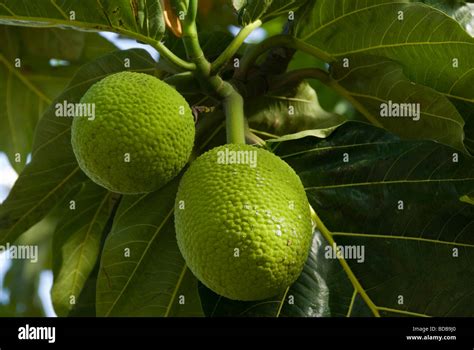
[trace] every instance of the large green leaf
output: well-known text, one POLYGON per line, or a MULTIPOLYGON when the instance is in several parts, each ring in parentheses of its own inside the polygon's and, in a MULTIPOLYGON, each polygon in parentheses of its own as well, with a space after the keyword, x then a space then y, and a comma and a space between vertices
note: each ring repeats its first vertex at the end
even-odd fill
MULTIPOLYGON (((350 310, 350 316, 366 314, 368 306, 373 314, 392 315, 473 316, 472 289, 474 270, 472 263, 474 256, 474 207, 466 200, 474 191, 474 159, 449 147, 428 141, 404 141, 380 129, 362 123, 350 122, 340 127, 328 138, 323 140, 311 137, 276 144, 276 152, 295 169, 301 178, 311 204, 322 220, 317 226, 330 245, 334 241, 339 245, 365 248, 364 262, 348 259, 345 274, 356 282, 353 295, 354 303, 347 301, 348 293, 341 294, 339 302, 348 307, 339 310, 338 315, 350 310), (350 307, 357 301, 358 308, 350 307)), ((336 280, 329 289, 330 299, 333 288, 343 288, 348 281, 336 280)), ((327 260, 332 264, 334 259, 330 255, 327 260)))
POLYGON ((236 301, 225 298, 213 292, 201 284, 199 290, 202 303, 205 314, 210 317, 229 316, 254 316, 277 317, 318 317, 330 315, 329 304, 329 291, 326 282, 329 274, 335 272, 328 268, 324 260, 324 253, 321 248, 324 248, 323 239, 318 231, 314 236, 308 259, 300 276, 296 282, 283 294, 269 299, 248 302, 244 301, 236 301), (320 269, 321 265, 325 269, 320 269))
MULTIPOLYGON (((66 65, 78 67, 83 64, 116 49, 115 45, 97 33, 86 32, 74 30, 67 30, 55 28, 43 28, 8 26, 2 26, 12 36, 7 39, 14 40, 18 40, 20 47, 17 57, 20 57, 27 62, 30 67, 35 62, 46 60, 48 62, 52 59, 64 60, 66 65), (14 36, 16 32, 19 36, 14 36)), ((61 70, 57 67, 56 70, 61 70)))
MULTIPOLYGON (((71 118, 61 118, 55 116, 54 102, 46 111, 37 128, 33 145, 32 163, 28 164, 16 182, 10 194, 0 207, 0 243, 11 242, 27 229, 46 215, 73 187, 87 179, 85 175, 80 171, 71 147, 70 136, 71 118)), ((61 104, 65 101, 72 103, 78 102, 87 89, 94 83, 109 74, 124 70, 124 60, 130 60, 130 70, 153 73, 155 69, 155 63, 145 50, 135 50, 120 51, 102 57, 84 66, 75 76, 64 92, 54 101, 61 104)))
POLYGON ((97 286, 97 316, 198 316, 202 314, 197 290, 197 281, 187 267, 178 249, 174 228, 173 211, 179 177, 157 192, 144 195, 124 196, 118 209, 111 232, 106 240, 102 254, 97 286))
POLYGON ((0 0, 0 23, 20 25, 49 27, 53 26, 70 27, 87 30, 118 32, 144 41, 148 38, 157 41, 161 39, 165 30, 163 15, 160 0, 103 0, 59 1, 55 0, 43 1, 39 5, 37 0, 0 0))
MULTIPOLYGON (((298 39, 325 51, 334 57, 341 59, 356 54, 361 54, 383 56, 399 63, 408 79, 418 84, 433 88, 454 102, 466 102, 474 109, 474 90, 472 84, 474 77, 472 66, 472 58, 474 54, 474 39, 453 19, 441 11, 423 4, 389 0, 343 1, 322 0, 308 3, 298 16, 294 32, 298 39)), ((463 111, 459 111, 463 116, 467 126, 474 121, 467 118, 463 111)))
POLYGON ((0 46, 0 150, 6 153, 17 173, 23 169, 28 155, 31 151, 34 128, 41 115, 55 97, 62 91, 79 67, 84 63, 114 49, 113 45, 96 33, 88 33, 45 28, 24 28, 0 25, 0 41, 9 44, 0 46), (51 59, 68 60, 67 65, 53 66, 49 63, 51 59))
POLYGON ((442 12, 423 4, 389 0, 346 1, 342 3, 329 0, 320 0, 305 8, 298 18, 294 33, 297 38, 322 49, 336 57, 345 57, 352 54, 359 53, 384 56, 402 63, 409 77, 417 82, 447 93, 455 82, 458 86, 453 96, 465 97, 461 83, 467 82, 468 76, 462 76, 469 70, 474 44, 474 39, 461 28, 458 23, 442 12), (459 59, 459 67, 453 66, 453 58, 459 59), (403 19, 399 20, 399 13, 403 13, 403 19))
POLYGON ((245 110, 249 125, 253 128, 277 135, 282 135, 298 133, 306 135, 311 135, 323 137, 327 136, 331 132, 345 121, 344 117, 333 113, 329 113, 322 109, 319 104, 316 92, 308 83, 303 81, 272 91, 263 96, 247 99, 245 105, 245 110))
POLYGON ((106 190, 91 182, 86 182, 81 191, 76 195, 66 199, 64 205, 67 211, 61 218, 55 232, 53 242, 53 267, 55 275, 54 284, 52 291, 52 301, 57 314, 61 316, 67 316, 76 306, 83 288, 93 269, 98 259, 100 252, 102 236, 106 233, 104 229, 113 207, 112 195, 106 190))
POLYGON ((344 66, 344 61, 338 61, 331 66, 331 74, 334 79, 334 87, 355 104, 373 124, 381 126, 405 138, 414 139, 429 139, 438 141, 456 148, 465 151, 463 142, 464 134, 463 128, 464 120, 448 98, 431 88, 413 83, 404 75, 402 67, 396 62, 382 57, 362 55, 347 56, 349 67, 344 66), (387 111, 392 112, 390 106, 399 106, 402 104, 409 107, 412 113, 419 109, 416 114, 401 116, 382 115, 382 106, 386 106, 387 111))

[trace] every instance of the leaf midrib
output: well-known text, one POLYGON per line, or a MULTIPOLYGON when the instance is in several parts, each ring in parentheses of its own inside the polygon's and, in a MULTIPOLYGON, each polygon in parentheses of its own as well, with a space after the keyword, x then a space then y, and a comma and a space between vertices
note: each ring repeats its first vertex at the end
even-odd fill
POLYGON ((305 191, 312 190, 328 189, 361 186, 371 186, 382 185, 399 184, 424 183, 428 183, 435 182, 433 183, 452 182, 459 182, 470 181, 474 180, 474 178, 466 177, 467 178, 443 179, 430 179, 408 180, 399 180, 379 181, 359 183, 349 183, 334 185, 319 186, 305 187, 305 191))
POLYGON ((52 102, 51 99, 44 94, 25 77, 21 74, 20 74, 18 69, 14 69, 13 67, 4 56, 0 53, 0 61, 5 65, 8 70, 12 73, 25 85, 34 93, 41 99, 45 101, 48 105, 52 102))
POLYGON ((438 240, 420 237, 411 236, 407 236, 376 234, 353 233, 351 232, 331 232, 332 236, 360 237, 367 238, 391 239, 405 240, 422 242, 438 244, 442 244, 456 246, 460 246, 470 248, 474 248, 474 244, 438 240))
POLYGON ((443 45, 450 44, 465 45, 474 46, 474 43, 471 43, 463 41, 440 41, 436 42, 411 42, 391 44, 379 45, 372 46, 359 49, 343 52, 333 53, 335 52, 329 53, 336 57, 342 57, 358 53, 365 52, 382 49, 398 47, 412 46, 435 45, 443 45))
POLYGON ((107 191, 103 199, 100 203, 92 219, 88 225, 88 227, 80 248, 79 255, 74 271, 73 280, 71 284, 70 295, 74 295, 74 291, 76 290, 78 272, 80 272, 79 266, 80 266, 84 256, 83 252, 84 252, 85 243, 88 239, 92 230, 92 228, 96 222, 99 215, 111 194, 111 193, 107 191))
POLYGON ((179 277, 178 281, 174 289, 167 307, 166 310, 164 317, 169 317, 170 312, 172 307, 173 301, 175 300, 176 296, 184 277, 186 273, 187 267, 186 263, 184 263, 184 265, 180 274, 179 277))
POLYGON ((385 145, 387 144, 399 142, 400 141, 396 140, 394 141, 374 142, 370 142, 357 144, 343 145, 333 146, 321 147, 302 151, 289 154, 282 155, 278 156, 282 159, 312 152, 324 151, 338 149, 342 149, 355 147, 359 147, 375 145, 385 145))

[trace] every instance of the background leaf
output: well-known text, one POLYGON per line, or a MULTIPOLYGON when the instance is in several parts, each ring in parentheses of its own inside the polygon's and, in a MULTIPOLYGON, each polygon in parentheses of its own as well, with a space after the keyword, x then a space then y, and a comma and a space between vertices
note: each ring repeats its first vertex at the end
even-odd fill
MULTIPOLYGON (((419 3, 406 3, 389 0, 347 1, 341 3, 333 1, 323 0, 307 4, 299 13, 294 30, 295 37, 323 50, 336 58, 340 59, 356 54, 376 55, 388 58, 400 64, 406 77, 414 82, 434 89, 456 104, 464 103, 469 104, 468 111, 474 109, 474 91, 471 87, 474 79, 474 70, 472 70, 472 59, 474 52, 474 39, 454 20, 441 11, 419 3), (399 19, 402 13, 403 19, 399 19)), ((470 113, 462 109, 458 109, 467 124, 465 129, 467 138, 472 139, 471 131, 474 121, 470 113)))
POLYGON ((95 33, 88 33, 55 29, 24 28, 0 25, 0 41, 9 44, 0 46, 0 150, 6 153, 9 158, 10 162, 17 172, 22 171, 31 150, 34 129, 44 111, 56 96, 62 91, 74 74, 82 64, 101 55, 114 50, 114 45, 95 33), (60 65, 53 65, 51 59, 68 60, 60 65), (16 158, 16 154, 20 154, 20 158, 16 158))

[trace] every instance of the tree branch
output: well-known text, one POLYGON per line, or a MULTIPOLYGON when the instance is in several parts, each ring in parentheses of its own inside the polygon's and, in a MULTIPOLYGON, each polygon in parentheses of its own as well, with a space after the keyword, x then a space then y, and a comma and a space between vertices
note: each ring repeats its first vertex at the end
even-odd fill
POLYGON ((214 74, 218 73, 222 68, 236 53, 250 33, 257 28, 262 24, 261 19, 251 23, 241 29, 237 35, 230 44, 219 56, 211 65, 211 73, 214 74))
POLYGON ((188 58, 196 65, 196 69, 194 73, 205 93, 217 96, 223 103, 226 119, 227 142, 232 143, 245 143, 245 131, 243 101, 242 97, 230 83, 223 81, 221 77, 217 75, 211 74, 211 65, 205 56, 199 43, 196 25, 196 17, 198 4, 198 0, 189 0, 188 12, 185 19, 182 23, 183 27, 183 41, 188 58))

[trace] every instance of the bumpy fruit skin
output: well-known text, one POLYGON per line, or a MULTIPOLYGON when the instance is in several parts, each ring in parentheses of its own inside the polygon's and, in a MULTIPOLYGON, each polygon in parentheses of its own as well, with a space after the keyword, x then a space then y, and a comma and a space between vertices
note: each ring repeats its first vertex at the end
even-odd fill
POLYGON ((95 104, 95 120, 82 117, 75 117, 72 124, 72 146, 80 167, 94 182, 114 192, 129 194, 151 192, 161 187, 177 175, 187 162, 193 147, 195 131, 193 115, 185 99, 176 91, 165 83, 154 77, 146 74, 130 72, 121 72, 109 76, 93 85, 81 99, 81 103, 95 104))
POLYGON ((180 183, 175 205, 175 224, 178 244, 188 266, 198 279, 213 291, 225 297, 236 300, 260 300, 274 296, 282 292, 297 279, 301 272, 307 257, 312 237, 312 226, 309 205, 303 186, 299 178, 290 166, 271 152, 248 145, 225 145, 212 149, 194 161, 184 175, 180 183), (252 167, 247 164, 220 164, 227 149, 230 155, 233 151, 257 152, 257 167, 252 167))

